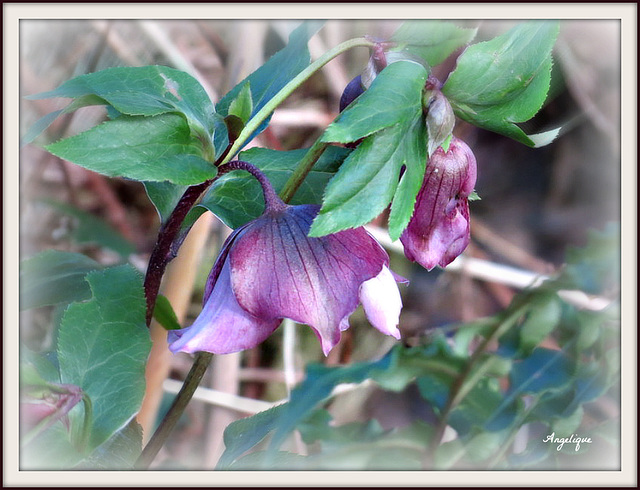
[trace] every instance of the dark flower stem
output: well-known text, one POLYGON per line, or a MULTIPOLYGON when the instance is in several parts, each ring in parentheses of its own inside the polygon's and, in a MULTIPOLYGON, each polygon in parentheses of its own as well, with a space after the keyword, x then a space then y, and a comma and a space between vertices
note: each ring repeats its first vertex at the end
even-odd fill
POLYGON ((147 305, 146 318, 147 327, 150 325, 162 278, 168 263, 173 259, 172 246, 180 230, 183 221, 189 211, 203 192, 210 186, 214 179, 189 187, 185 192, 172 212, 168 219, 162 226, 159 232, 156 244, 151 254, 144 282, 144 287, 147 305))
POLYGON ((275 191, 272 185, 264 173, 254 165, 245 161, 235 160, 219 167, 219 175, 235 170, 245 170, 258 180, 262 188, 265 202, 265 207, 267 211, 275 211, 283 209, 286 206, 282 200, 275 191))
POLYGON ((212 359, 213 354, 205 352, 200 352, 196 354, 194 363, 185 379, 182 387, 166 415, 148 443, 142 451, 140 456, 134 465, 134 469, 139 470, 147 469, 158 453, 176 424, 193 395, 206 371, 212 359))

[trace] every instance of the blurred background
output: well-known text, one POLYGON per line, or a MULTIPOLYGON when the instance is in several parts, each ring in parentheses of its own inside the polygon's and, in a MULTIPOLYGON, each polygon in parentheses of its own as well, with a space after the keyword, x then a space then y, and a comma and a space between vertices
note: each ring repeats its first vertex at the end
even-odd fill
MULTIPOLYGON (((472 242, 465 255, 533 274, 552 274, 561 267, 568 247, 585 245, 589 231, 620 220, 620 27, 617 21, 563 21, 555 49, 551 88, 546 105, 524 130, 531 134, 562 126, 560 136, 547 147, 534 149, 459 121, 454 132, 471 146, 478 160, 477 192, 482 200, 471 202, 472 242)), ((167 65, 188 72, 201 82, 214 102, 286 44, 289 34, 300 21, 130 20, 22 20, 20 26, 20 130, 22 135, 41 117, 66 105, 64 100, 24 100, 24 96, 50 90, 75 76, 115 66, 167 65)), ((23 259, 49 248, 82 252, 107 265, 125 260, 144 271, 158 231, 159 218, 141 183, 104 177, 54 157, 41 146, 92 127, 105 118, 104 107, 88 107, 59 118, 34 144, 24 145, 20 153, 20 252, 23 259)), ((157 468, 213 468, 223 449, 222 432, 231 421, 258 411, 285 397, 310 362, 337 364, 379 357, 393 345, 394 339, 380 337, 359 309, 351 318, 352 328, 343 334, 342 342, 325 358, 313 333, 306 327, 281 329, 259 347, 242 353, 216 357, 203 382, 204 392, 191 403, 177 430, 154 463, 157 468), (295 349, 282 349, 288 341, 295 349), (293 340, 284 333, 295 332, 293 340)), ((434 328, 493 314, 507 306, 518 289, 498 273, 480 279, 464 269, 427 272, 392 250, 392 268, 412 281, 403 291, 401 329, 406 343, 434 328)), ((370 53, 360 48, 338 57, 301 87, 275 113, 269 127, 252 145, 285 150, 309 147, 338 113, 338 102, 344 86, 364 69, 370 53)), ((162 293, 170 299, 183 325, 189 325, 200 310, 204 281, 229 230, 210 214, 201 218, 165 277, 162 293)), ((171 355, 163 342, 164 330, 154 326, 155 345, 149 365, 148 394, 139 419, 148 437, 193 362, 188 355, 171 355)), ((382 397, 371 389, 336 401, 333 408, 337 422, 376 417, 384 427, 399 427, 411 418, 412 392, 382 397)), ((312 59, 345 40, 362 35, 388 39, 402 21, 328 21, 310 43, 312 59)), ((53 341, 56 310, 43 308, 22 313, 20 340, 35 350, 47 350, 53 341)), ((458 26, 479 28, 475 42, 494 37, 514 25, 505 21, 460 21, 458 26)), ((437 67, 434 73, 443 82, 455 65, 455 57, 437 67)), ((602 401, 602 418, 619 416, 615 401, 602 401)), ((384 216, 371 225, 385 227, 384 216)))

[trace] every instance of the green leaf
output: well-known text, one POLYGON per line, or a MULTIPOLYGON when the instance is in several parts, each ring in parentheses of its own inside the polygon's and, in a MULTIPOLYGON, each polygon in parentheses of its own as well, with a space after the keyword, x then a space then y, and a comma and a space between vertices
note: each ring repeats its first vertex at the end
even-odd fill
POLYGON ((245 125, 253 113, 253 104, 249 81, 242 88, 235 99, 231 103, 228 110, 229 114, 237 116, 245 125))
MULTIPOLYGON (((109 439, 133 418, 140 408, 145 386, 144 371, 151 344, 145 318, 146 303, 140 274, 130 266, 124 265, 90 273, 87 277, 94 298, 84 303, 73 303, 65 312, 59 332, 58 355, 62 382, 78 385, 90 398, 93 408, 93 419, 87 451, 92 450, 109 439)), ((71 417, 73 430, 78 431, 84 424, 82 410, 74 410, 76 417, 71 417)))
POLYGON ((541 348, 537 348, 527 357, 521 360, 514 361, 512 370, 509 377, 510 385, 503 400, 486 423, 487 428, 504 416, 504 410, 509 411, 513 409, 513 405, 522 395, 529 394, 540 396, 546 393, 559 393, 571 383, 574 375, 574 365, 564 352, 541 348))
POLYGON ((461 28, 452 23, 435 20, 411 20, 403 23, 392 35, 391 40, 399 44, 398 49, 403 49, 421 57, 431 66, 440 64, 457 49, 465 45, 475 37, 477 28, 461 28))
POLYGON ((334 121, 328 126, 321 141, 343 143, 353 142, 377 132, 401 123, 405 126, 410 125, 414 118, 416 113, 422 109, 422 93, 428 74, 424 67, 417 63, 409 61, 398 61, 387 66, 375 79, 369 88, 334 121))
POLYGON ((185 115, 191 125, 197 125, 212 135, 214 131, 215 111, 212 103, 203 87, 192 77, 182 71, 162 66, 145 66, 143 67, 119 67, 111 68, 73 78, 54 90, 27 97, 29 99, 39 99, 55 97, 77 98, 94 95, 100 98, 123 114, 131 115, 152 116, 173 112, 185 115))
POLYGON ((161 223, 165 223, 186 190, 189 186, 180 186, 167 181, 161 182, 143 182, 145 189, 150 200, 152 202, 158 213, 161 223))
POLYGON ((51 383, 56 384, 60 384, 60 377, 58 369, 51 361, 42 354, 34 352, 21 345, 20 348, 20 384, 41 384, 43 380, 45 384, 51 383))
POLYGON ((529 312, 520 329, 520 348, 525 352, 529 352, 539 345, 558 325, 562 312, 561 303, 555 294, 543 295, 543 296, 529 312))
POLYGON ((321 440, 325 452, 328 449, 334 449, 357 442, 370 442, 376 439, 385 432, 376 420, 372 420, 365 422, 357 422, 349 423, 338 426, 332 423, 332 418, 329 412, 325 410, 318 410, 302 424, 298 428, 303 440, 307 445, 321 440))
POLYGON ((20 265, 20 309, 23 310, 45 306, 84 300, 90 298, 91 294, 89 286, 84 277, 90 272, 101 268, 100 264, 89 258, 80 254, 55 250, 47 250, 31 258, 23 260, 20 265))
POLYGON ((495 415, 504 398, 504 394, 500 389, 498 381, 494 378, 486 378, 478 382, 450 414, 449 424, 463 437, 471 432, 473 428, 481 428, 486 431, 494 432, 503 430, 514 423, 518 414, 517 405, 513 403, 503 408, 495 415))
POLYGON ((122 116, 112 121, 108 121, 83 133, 57 142, 47 146, 47 150, 55 155, 93 171, 112 177, 124 177, 136 180, 149 181, 169 181, 173 183, 187 185, 199 183, 212 178, 216 175, 216 167, 202 158, 203 150, 198 140, 192 136, 189 126, 183 117, 175 114, 164 114, 155 117, 129 116, 122 116))
POLYGON ((118 231, 99 217, 84 211, 68 204, 51 200, 44 200, 43 202, 60 212, 74 218, 74 223, 71 236, 76 243, 81 244, 93 244, 110 249, 117 253, 124 258, 135 252, 135 246, 121 235, 118 231))
POLYGON ((439 412, 443 411, 449 397, 449 394, 455 378, 442 373, 433 373, 431 374, 424 374, 417 379, 417 384, 421 396, 430 403, 439 412))
POLYGON ((388 224, 388 232, 391 240, 397 240, 407 226, 413 214, 417 196, 422 185, 427 161, 426 130, 424 119, 420 112, 409 129, 404 148, 405 154, 404 158, 405 166, 405 171, 401 178, 393 199, 388 224))
POLYGON ((530 146, 535 146, 535 142, 526 135, 516 124, 529 120, 538 112, 546 98, 550 82, 552 61, 551 53, 559 28, 557 22, 539 21, 529 21, 518 25, 506 33, 491 40, 470 46, 458 59, 456 68, 449 76, 442 89, 443 93, 447 96, 457 116, 480 127, 503 134, 530 146))
POLYGON ((585 403, 591 402, 604 394, 608 388, 607 375, 606 370, 596 363, 593 365, 581 365, 574 377, 572 383, 563 390, 559 392, 550 392, 543 395, 538 403, 531 413, 531 418, 535 420, 549 421, 555 418, 565 418, 569 417, 579 408, 585 403))
POLYGON ((250 88, 253 110, 250 116, 254 115, 290 81, 310 64, 310 56, 307 46, 309 40, 321 26, 322 22, 314 21, 303 23, 291 33, 287 46, 275 54, 259 68, 239 83, 218 102, 216 108, 221 115, 225 116, 231 113, 228 109, 247 84, 250 88))
POLYGON ((236 459, 249 450, 265 438, 268 433, 275 429, 282 413, 285 409, 285 405, 279 405, 250 417, 243 418, 228 425, 224 432, 223 438, 225 446, 225 450, 220 458, 216 469, 224 469, 229 467, 236 459))
POLYGON ((510 374, 510 382, 509 395, 529 393, 541 393, 547 391, 561 388, 571 381, 573 374, 573 364, 562 351, 553 350, 542 348, 538 348, 533 351, 531 355, 519 361, 513 362, 513 368, 510 374))
POLYGON ((288 471, 305 469, 309 469, 307 465, 309 458, 301 455, 285 451, 279 451, 275 453, 270 453, 266 451, 254 451, 240 458, 227 468, 235 471, 253 471, 257 470, 270 471, 288 471))
POLYGON ((155 307, 153 313, 153 318, 167 330, 173 330, 182 328, 178 321, 178 319, 168 299, 163 295, 159 294, 157 297, 155 307))
POLYGON ((37 120, 27 131, 23 137, 21 141, 21 146, 31 143, 57 119, 57 117, 64 113, 64 110, 57 110, 46 115, 37 120))
POLYGON ((97 448, 86 460, 82 462, 81 469, 92 470, 131 470, 140 454, 142 449, 142 428, 134 419, 116 433, 108 440, 97 448))
MULTIPOLYGON (((24 137, 21 144, 24 145, 30 143, 34 140, 53 123, 58 116, 72 112, 83 107, 95 105, 102 105, 106 104, 106 100, 94 95, 85 95, 73 100, 69 105, 63 109, 55 111, 44 116, 33 124, 24 137)), ((36 98, 35 96, 30 98, 36 98)))
POLYGON ((559 437, 570 437, 579 427, 582 421, 584 414, 582 407, 578 407, 569 417, 561 418, 556 418, 551 425, 551 430, 559 437))
POLYGON ((306 377, 291 393, 290 400, 283 408, 276 422, 275 432, 269 446, 270 450, 274 450, 280 447, 289 433, 321 402, 328 397, 337 385, 343 383, 360 383, 370 376, 372 371, 383 370, 389 366, 391 356, 388 355, 377 361, 354 363, 350 365, 341 367, 328 367, 321 365, 311 365, 307 368, 306 377))
MULTIPOLYGON (((415 154, 416 135, 405 126, 398 124, 368 137, 349 155, 335 176, 326 187, 322 208, 312 225, 308 236, 321 236, 366 224, 378 216, 388 205, 396 192, 402 166, 413 164, 409 161, 415 154)), ((402 221, 394 221, 395 230, 402 221)), ((405 204, 403 211, 407 213, 405 204)), ((420 172, 416 171, 414 177, 420 172)))
POLYGON ((505 436, 504 432, 480 432, 465 442, 465 461, 472 463, 476 463, 485 461, 495 454, 505 443, 505 436))
MULTIPOLYGON (((260 186, 256 179, 245 172, 235 171, 224 175, 215 181, 199 205, 212 212, 231 228, 236 228, 261 215, 264 209, 264 201, 260 186)), ((255 165, 263 171, 278 193, 282 189, 308 150, 304 149, 288 151, 279 151, 262 148, 253 148, 239 154, 239 158, 255 165)), ((314 167, 291 200, 291 204, 320 204, 325 186, 340 166, 350 150, 338 147, 328 147, 316 163, 314 167)))
MULTIPOLYGON (((445 384, 449 382, 454 378, 459 375, 466 363, 464 357, 455 355, 444 337, 435 337, 429 346, 408 348, 398 345, 390 351, 391 361, 387 369, 374 371, 371 376, 383 389, 398 392, 402 390, 417 377, 434 375, 446 380, 445 384)), ((430 397, 426 399, 433 401, 430 397)))
POLYGON ((302 469, 313 470, 372 470, 376 471, 389 470, 420 470, 425 457, 425 447, 432 436, 432 429, 425 424, 418 422, 399 430, 384 431, 376 420, 372 420, 364 422, 356 422, 335 426, 327 426, 325 430, 327 440, 319 442, 321 449, 307 458, 302 469))
POLYGON ((434 456, 434 469, 439 470, 448 469, 457 463, 465 454, 464 442, 459 439, 454 439, 454 440, 443 443, 436 449, 434 456))

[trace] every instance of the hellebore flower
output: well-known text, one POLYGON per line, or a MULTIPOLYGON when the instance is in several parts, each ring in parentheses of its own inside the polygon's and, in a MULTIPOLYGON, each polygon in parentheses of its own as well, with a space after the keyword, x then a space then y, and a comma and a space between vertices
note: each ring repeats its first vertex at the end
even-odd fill
POLYGON ((445 267, 464 251, 470 240, 470 232, 468 198, 476 183, 477 169, 476 160, 470 148, 460 139, 453 136, 448 151, 438 147, 428 161, 422 186, 417 196, 414 213, 407 227, 400 238, 407 258, 420 264, 429 271, 437 265, 445 267))
POLYGON ((325 355, 337 344, 343 331, 349 327, 348 318, 361 302, 370 323, 380 331, 399 339, 400 335, 397 325, 402 304, 395 277, 388 267, 389 259, 383 248, 362 228, 352 229, 321 237, 307 237, 308 231, 319 209, 316 205, 288 205, 281 201, 263 174, 247 162, 230 162, 227 170, 242 169, 251 172, 262 184, 266 203, 264 215, 235 230, 226 241, 206 283, 202 312, 190 327, 168 332, 171 352, 190 352, 205 351, 218 354, 230 353, 254 347, 271 335, 285 317, 309 325, 319 338, 325 355))

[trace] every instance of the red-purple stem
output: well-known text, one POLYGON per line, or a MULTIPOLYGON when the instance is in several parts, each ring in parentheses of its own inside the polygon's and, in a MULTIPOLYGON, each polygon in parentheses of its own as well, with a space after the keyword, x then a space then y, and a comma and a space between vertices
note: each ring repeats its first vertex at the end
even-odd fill
POLYGON ((187 214, 201 195, 212 183, 214 179, 211 179, 196 185, 189 187, 182 196, 166 222, 161 227, 155 247, 151 254, 144 282, 144 287, 147 305, 146 320, 148 326, 150 325, 162 278, 167 265, 174 257, 172 246, 180 230, 182 224, 187 214))
POLYGON ((254 165, 248 162, 239 160, 235 160, 219 167, 219 175, 235 170, 244 170, 250 173, 261 185, 264 197, 266 210, 271 211, 276 211, 284 208, 286 205, 275 191, 271 183, 261 170, 254 165))

